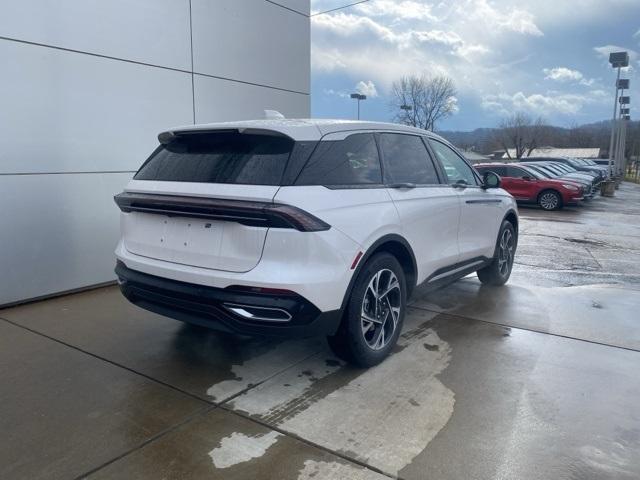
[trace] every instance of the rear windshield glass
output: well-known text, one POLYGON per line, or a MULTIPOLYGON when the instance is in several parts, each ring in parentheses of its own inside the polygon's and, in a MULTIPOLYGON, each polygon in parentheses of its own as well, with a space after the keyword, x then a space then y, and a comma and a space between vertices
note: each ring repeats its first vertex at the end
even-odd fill
POLYGON ((134 177, 137 180, 144 180, 263 185, 280 185, 285 167, 294 144, 292 140, 284 137, 250 134, 242 134, 234 132, 181 135, 166 145, 161 145, 151 156, 134 177))

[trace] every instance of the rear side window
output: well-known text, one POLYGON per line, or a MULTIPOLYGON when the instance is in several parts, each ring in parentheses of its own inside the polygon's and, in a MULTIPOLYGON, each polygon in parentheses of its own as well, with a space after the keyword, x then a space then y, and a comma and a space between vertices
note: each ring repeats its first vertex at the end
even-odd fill
POLYGON ((483 174, 490 171, 493 172, 502 177, 506 177, 507 176, 507 172, 506 167, 502 166, 483 166, 476 169, 482 174, 483 174))
POLYGON ((258 185, 280 185, 286 164, 294 145, 290 138, 266 135, 242 134, 234 132, 222 133, 198 133, 181 135, 166 145, 161 145, 152 155, 133 178, 137 180, 145 180, 258 185))
POLYGON ((380 162, 374 136, 370 134, 353 134, 340 141, 321 141, 297 179, 296 185, 316 185, 337 186, 382 184, 382 178, 380 162))
POLYGON ((507 175, 508 177, 517 178, 521 178, 525 176, 531 176, 529 173, 524 170, 520 168, 509 166, 507 168, 507 175))
POLYGON ((413 135, 381 133, 379 138, 384 160, 384 170, 385 182, 390 184, 397 183, 432 184, 438 184, 439 180, 433 163, 421 138, 413 135))

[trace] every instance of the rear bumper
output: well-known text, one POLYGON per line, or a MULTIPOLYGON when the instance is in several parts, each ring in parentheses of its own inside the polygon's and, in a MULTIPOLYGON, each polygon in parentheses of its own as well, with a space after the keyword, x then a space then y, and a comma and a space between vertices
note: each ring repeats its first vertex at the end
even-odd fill
POLYGON ((118 261, 115 270, 120 288, 124 296, 134 304, 149 311, 182 321, 222 331, 250 335, 270 335, 288 337, 304 337, 322 335, 331 335, 336 332, 342 316, 342 310, 322 311, 299 294, 273 294, 253 293, 225 288, 208 287, 155 276, 129 269, 123 262, 118 261), (253 320, 240 315, 229 308, 239 306, 248 309, 254 307, 263 311, 286 311, 291 318, 285 320, 253 320))

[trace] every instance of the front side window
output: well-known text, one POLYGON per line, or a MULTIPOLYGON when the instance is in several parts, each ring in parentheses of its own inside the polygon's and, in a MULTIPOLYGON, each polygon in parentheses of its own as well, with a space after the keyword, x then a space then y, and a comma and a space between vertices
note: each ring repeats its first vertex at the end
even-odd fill
POLYGON ((438 184, 439 180, 433 163, 421 138, 414 135, 387 133, 381 133, 379 137, 384 160, 384 169, 385 183, 389 184, 400 183, 412 183, 420 185, 438 184))
POLYGON ((263 185, 280 185, 286 164, 294 145, 293 140, 279 136, 244 134, 236 132, 209 132, 179 135, 168 144, 160 146, 133 177, 137 180, 171 181, 188 182, 263 185))
POLYGON ((297 179, 295 185, 317 185, 334 186, 367 185, 382 184, 382 175, 378 152, 373 134, 353 134, 340 141, 320 141, 314 152, 297 179))
POLYGON ((441 163, 448 179, 448 183, 452 184, 459 183, 465 183, 473 186, 478 185, 477 179, 473 172, 472 168, 457 154, 448 146, 438 141, 430 140, 430 144, 437 158, 441 163))

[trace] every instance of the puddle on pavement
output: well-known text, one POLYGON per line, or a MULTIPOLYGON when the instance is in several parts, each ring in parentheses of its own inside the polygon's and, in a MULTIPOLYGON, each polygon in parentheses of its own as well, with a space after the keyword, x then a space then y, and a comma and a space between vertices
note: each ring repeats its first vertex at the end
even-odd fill
POLYGON ((360 468, 347 464, 336 462, 329 462, 310 460, 306 460, 304 467, 300 472, 297 480, 388 480, 388 477, 384 476, 373 471, 360 468))
POLYGON ((248 436, 242 433, 236 432, 229 436, 222 439, 219 446, 210 451, 209 454, 215 467, 221 469, 228 468, 240 463, 246 462, 264 455, 267 449, 277 441, 280 434, 275 431, 271 431, 265 434, 248 436))
POLYGON ((294 364, 312 355, 323 347, 324 343, 322 339, 313 338, 287 341, 279 340, 265 340, 268 344, 268 348, 264 348, 254 356, 230 364, 230 374, 228 379, 214 384, 206 392, 214 401, 221 402, 238 393, 261 382, 294 364))
MULTIPOLYGON (((313 442, 344 454, 394 475, 422 451, 444 426, 452 415, 455 402, 454 393, 437 378, 448 366, 451 354, 450 346, 431 329, 429 320, 435 315, 410 309, 407 316, 407 325, 399 340, 397 351, 377 367, 365 370, 345 366, 326 351, 304 361, 229 402, 233 408, 313 442)), ((334 467, 324 466, 329 471, 334 467)))

